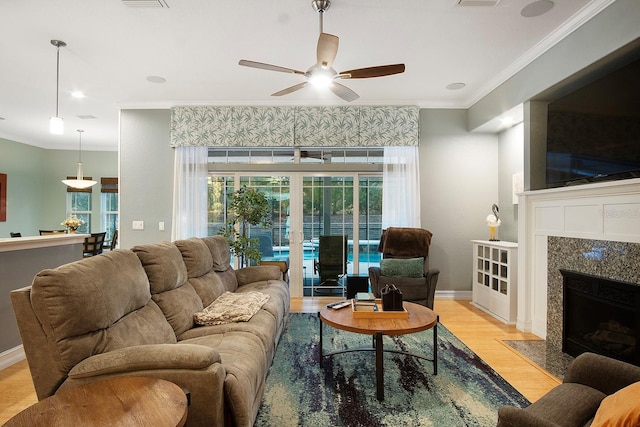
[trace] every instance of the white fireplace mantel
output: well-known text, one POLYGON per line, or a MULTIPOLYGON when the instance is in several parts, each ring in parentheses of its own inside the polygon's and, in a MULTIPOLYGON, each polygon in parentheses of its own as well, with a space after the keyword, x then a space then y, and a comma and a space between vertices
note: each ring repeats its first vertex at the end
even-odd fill
POLYGON ((547 236, 554 236, 613 241, 640 243, 640 179, 630 179, 618 181, 605 182, 576 186, 526 192, 519 194, 518 240, 520 254, 518 264, 518 308, 516 325, 518 329, 536 334, 542 338, 546 338, 547 302, 547 236))

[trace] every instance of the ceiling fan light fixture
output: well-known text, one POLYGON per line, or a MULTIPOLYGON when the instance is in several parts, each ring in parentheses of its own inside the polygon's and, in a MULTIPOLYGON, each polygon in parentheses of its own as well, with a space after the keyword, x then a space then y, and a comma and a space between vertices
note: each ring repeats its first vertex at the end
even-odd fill
POLYGON ((309 81, 314 87, 322 89, 326 89, 332 84, 333 78, 336 73, 333 69, 316 65, 311 68, 308 73, 308 77, 309 81))
POLYGON ((339 38, 323 31, 323 14, 330 5, 330 0, 312 0, 312 6, 320 15, 320 31, 316 51, 316 63, 305 72, 294 69, 254 61, 240 60, 238 65, 267 70, 303 75, 307 80, 272 94, 272 96, 283 96, 302 89, 310 84, 316 87, 327 89, 344 101, 350 102, 359 98, 358 94, 344 85, 338 83, 337 79, 360 79, 387 76, 402 73, 406 70, 404 64, 396 64, 370 67, 355 69, 338 73, 332 66, 338 52, 339 38))

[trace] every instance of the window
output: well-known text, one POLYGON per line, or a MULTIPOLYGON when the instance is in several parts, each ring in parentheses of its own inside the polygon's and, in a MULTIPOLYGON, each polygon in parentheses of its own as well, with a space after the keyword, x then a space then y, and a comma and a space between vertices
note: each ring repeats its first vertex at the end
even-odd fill
POLYGON ((118 178, 101 178, 101 214, 101 229, 106 231, 105 242, 110 242, 113 237, 113 233, 119 228, 118 199, 118 178))
POLYGON ((84 222, 77 230, 78 233, 91 233, 91 228, 92 206, 91 199, 92 193, 88 192, 67 192, 67 209, 71 215, 75 215, 84 222))

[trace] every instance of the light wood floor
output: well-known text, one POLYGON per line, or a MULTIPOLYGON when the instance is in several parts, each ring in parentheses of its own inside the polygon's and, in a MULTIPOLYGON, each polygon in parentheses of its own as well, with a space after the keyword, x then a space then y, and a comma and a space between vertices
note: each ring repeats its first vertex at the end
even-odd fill
MULTIPOLYGON (((468 301, 436 300, 434 309, 440 316, 441 323, 455 335, 528 399, 533 402, 560 382, 559 380, 504 344, 501 340, 521 340, 540 339, 534 335, 520 332, 513 326, 505 325, 491 316, 476 308, 468 301)), ((0 372, 0 423, 4 423, 14 415, 37 401, 26 361, 22 361, 0 372)), ((335 298, 292 298, 291 305, 291 312, 316 312, 327 303, 336 300, 335 298)))

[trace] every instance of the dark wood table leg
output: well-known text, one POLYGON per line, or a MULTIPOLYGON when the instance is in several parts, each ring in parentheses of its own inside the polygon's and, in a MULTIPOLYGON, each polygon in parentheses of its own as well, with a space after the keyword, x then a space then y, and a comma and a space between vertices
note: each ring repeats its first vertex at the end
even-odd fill
POLYGON ((383 351, 384 353, 383 344, 383 336, 382 332, 376 332, 374 336, 375 338, 376 369, 376 378, 377 398, 380 402, 384 400, 384 374, 383 351))
POLYGON ((437 316, 436 319, 436 323, 433 328, 433 357, 434 371, 434 375, 437 375, 438 370, 437 353, 438 353, 437 348, 438 350, 437 341, 437 332, 439 320, 439 316, 437 316))
POLYGON ((319 360, 320 368, 323 368, 323 356, 322 352, 323 344, 323 324, 322 320, 320 316, 320 312, 318 312, 319 326, 320 327, 319 334, 319 360))

